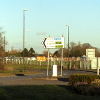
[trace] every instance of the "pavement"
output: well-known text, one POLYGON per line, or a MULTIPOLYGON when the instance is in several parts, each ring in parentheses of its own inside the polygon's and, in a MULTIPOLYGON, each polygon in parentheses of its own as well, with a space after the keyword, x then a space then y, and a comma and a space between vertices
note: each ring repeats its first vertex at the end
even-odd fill
POLYGON ((4 86, 13 85, 68 85, 68 82, 66 81, 61 81, 57 79, 58 80, 51 80, 47 79, 49 80, 43 79, 33 79, 29 78, 31 79, 21 79, 15 80, 11 80, 7 81, 9 80, 5 81, 7 80, 0 82, 0 86, 4 86))

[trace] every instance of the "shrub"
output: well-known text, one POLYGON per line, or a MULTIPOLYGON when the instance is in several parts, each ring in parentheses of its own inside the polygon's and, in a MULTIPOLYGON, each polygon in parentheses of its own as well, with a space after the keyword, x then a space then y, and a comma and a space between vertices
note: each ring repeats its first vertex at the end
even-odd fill
POLYGON ((97 86, 94 87, 95 91, 95 94, 100 95, 100 85, 99 87, 97 86))
POLYGON ((95 79, 95 80, 90 83, 100 87, 100 79, 95 79))
POLYGON ((71 86, 71 90, 76 93, 83 95, 96 95, 96 89, 94 85, 86 84, 79 84, 81 85, 77 85, 71 86))
POLYGON ((73 85, 77 83, 78 82, 84 82, 89 84, 96 79, 100 79, 100 76, 98 75, 84 74, 72 74, 74 75, 70 75, 69 78, 69 85, 73 85))
POLYGON ((83 74, 72 74, 74 75, 70 75, 69 80, 69 84, 71 88, 72 91, 79 94, 86 95, 100 95, 100 76, 98 75, 83 74))

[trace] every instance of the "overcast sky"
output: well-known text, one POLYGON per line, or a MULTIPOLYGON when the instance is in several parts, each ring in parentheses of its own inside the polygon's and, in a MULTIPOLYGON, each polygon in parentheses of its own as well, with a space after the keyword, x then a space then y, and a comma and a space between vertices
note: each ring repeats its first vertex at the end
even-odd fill
MULTIPOLYGON (((10 50, 13 46, 14 49, 18 49, 18 50, 23 48, 23 9, 27 9, 29 10, 25 12, 26 19, 25 42, 25 46, 26 48, 30 48, 32 47, 37 53, 41 53, 45 50, 47 50, 48 49, 44 49, 42 44, 40 43, 43 41, 44 37, 54 37, 61 37, 63 33, 63 35, 65 38, 65 44, 69 43, 67 42, 67 36, 68 32, 67 28, 68 28, 66 25, 69 25, 69 33, 70 33, 69 38, 70 42, 73 42, 78 43, 79 41, 83 44, 84 43, 89 43, 93 46, 99 48, 100 48, 100 0, 0 0, 0 27, 3 27, 3 31, 5 31, 6 40, 8 41, 8 45, 6 46, 6 50, 10 50)), ((51 49, 51 51, 55 51, 55 49, 51 49)))

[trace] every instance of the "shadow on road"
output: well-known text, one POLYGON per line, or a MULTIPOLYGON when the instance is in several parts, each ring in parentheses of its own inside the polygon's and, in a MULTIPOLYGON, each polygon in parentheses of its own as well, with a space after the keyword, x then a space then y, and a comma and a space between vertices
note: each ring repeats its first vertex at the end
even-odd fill
POLYGON ((17 76, 26 76, 23 74, 14 74, 17 76))
POLYGON ((68 82, 69 82, 69 78, 58 78, 59 81, 68 82))

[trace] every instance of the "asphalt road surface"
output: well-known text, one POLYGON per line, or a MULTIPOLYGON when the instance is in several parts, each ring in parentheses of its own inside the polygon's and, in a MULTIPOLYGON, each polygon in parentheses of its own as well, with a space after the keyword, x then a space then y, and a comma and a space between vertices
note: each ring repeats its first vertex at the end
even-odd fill
POLYGON ((92 74, 96 74, 95 72, 89 71, 74 70, 63 70, 62 73, 62 77, 61 75, 61 71, 59 70, 58 69, 57 75, 58 75, 56 79, 56 77, 52 77, 52 70, 49 70, 48 75, 47 77, 47 70, 35 70, 33 71, 37 71, 41 72, 41 74, 27 75, 20 74, 16 75, 8 76, 4 77, 0 77, 0 84, 1 86, 8 85, 47 85, 51 84, 56 85, 67 85, 68 83, 68 78, 71 74, 78 73, 83 73, 92 74))

